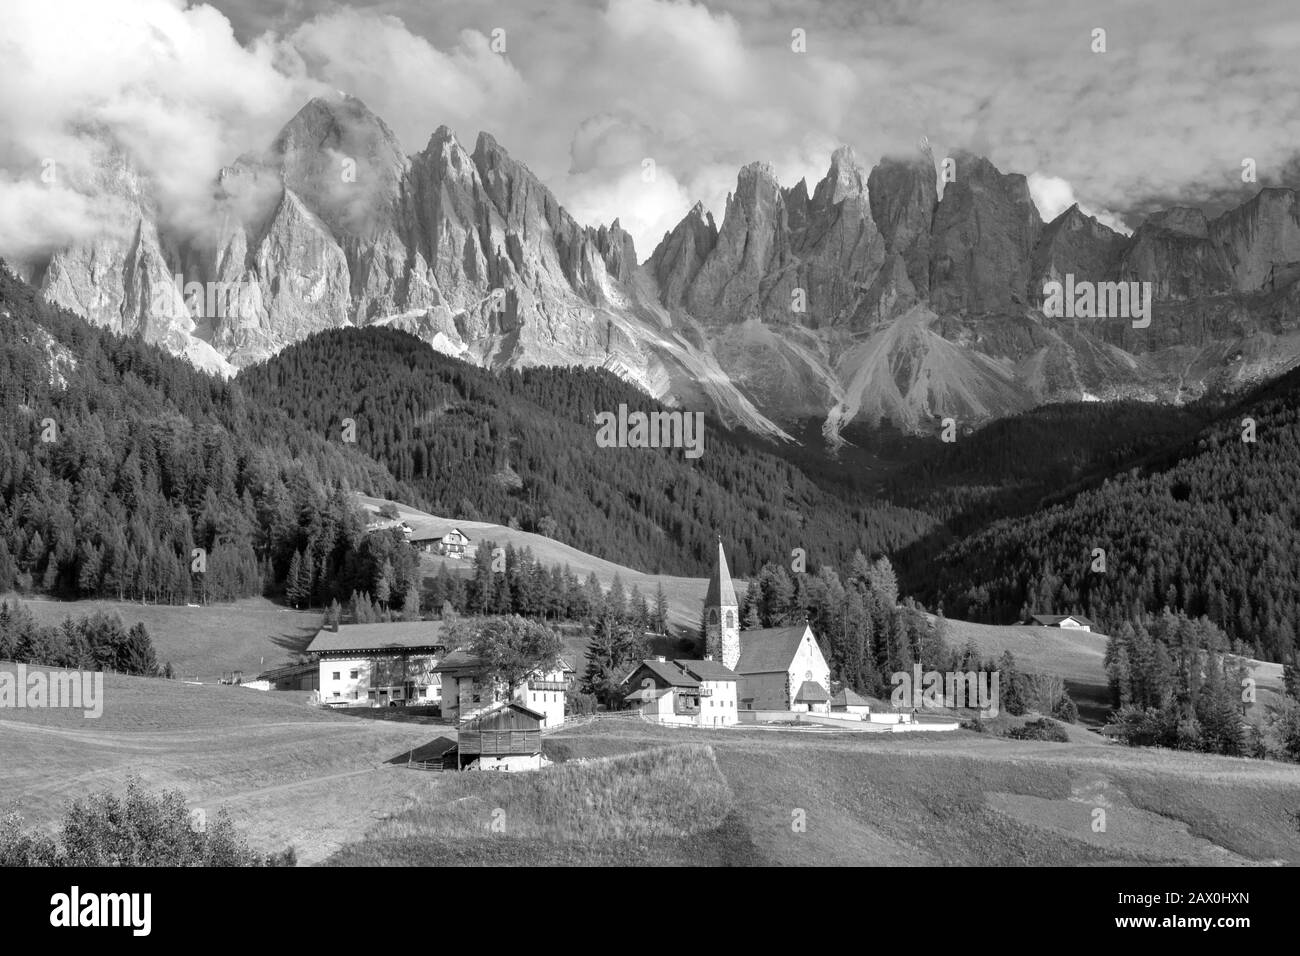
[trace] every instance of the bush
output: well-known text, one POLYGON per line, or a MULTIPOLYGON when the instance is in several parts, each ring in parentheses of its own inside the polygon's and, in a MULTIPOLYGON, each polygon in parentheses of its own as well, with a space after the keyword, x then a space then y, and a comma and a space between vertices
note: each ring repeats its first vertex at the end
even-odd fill
POLYGON ((1073 724, 1078 722, 1078 707, 1068 694, 1063 693, 1058 699, 1052 709, 1051 716, 1060 721, 1073 724))
POLYGON ((123 798, 104 790, 73 802, 66 810, 58 840, 22 830, 20 818, 13 814, 0 821, 0 866, 296 866, 296 852, 291 848, 265 856, 249 848, 224 810, 211 822, 191 813, 179 791, 146 792, 137 778, 130 778, 123 798))
POLYGON ((977 715, 961 721, 960 728, 968 730, 978 733, 984 733, 986 730, 985 722, 977 715))
POLYGON ((1065 743, 1069 741, 1068 733, 1055 721, 1049 718, 1041 718, 1028 722, 1022 726, 1008 729, 1002 736, 1014 739, 1065 743))

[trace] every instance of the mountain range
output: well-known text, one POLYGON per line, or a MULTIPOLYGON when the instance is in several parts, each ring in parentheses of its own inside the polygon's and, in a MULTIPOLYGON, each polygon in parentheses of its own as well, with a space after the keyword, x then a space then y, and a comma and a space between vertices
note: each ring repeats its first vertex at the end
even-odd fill
POLYGON ((435 131, 423 150, 407 156, 389 127, 358 99, 341 94, 308 102, 262 153, 245 155, 217 173, 205 227, 181 229, 161 215, 154 186, 102 132, 96 176, 75 186, 115 209, 116 228, 19 267, 47 298, 103 326, 157 343, 208 370, 229 376, 322 329, 383 324, 408 331, 443 352, 489 368, 559 365, 606 368, 670 405, 709 410, 727 425, 786 440, 813 419, 833 446, 848 423, 890 423, 907 432, 930 433, 945 416, 973 426, 1052 401, 1127 398, 1174 403, 1255 383, 1293 368, 1300 353, 1300 212, 1292 189, 1265 188, 1213 219, 1187 206, 1156 212, 1125 237, 1073 206, 1044 224, 1023 177, 963 151, 948 158, 955 177, 941 185, 932 154, 885 158, 868 170, 847 146, 836 151, 821 182, 782 187, 769 163, 742 168, 720 224, 697 203, 642 263, 619 221, 597 228, 578 224, 543 183, 485 132, 468 151, 445 126, 435 131), (1150 281, 1155 303, 1149 328, 1133 328, 1128 319, 1048 319, 1039 305, 1044 281, 1150 281))

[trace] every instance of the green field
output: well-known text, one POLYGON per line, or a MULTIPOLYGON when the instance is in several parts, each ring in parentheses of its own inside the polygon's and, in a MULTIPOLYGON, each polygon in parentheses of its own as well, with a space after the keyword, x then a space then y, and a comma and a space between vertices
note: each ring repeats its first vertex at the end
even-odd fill
POLYGON ((17 600, 45 624, 58 624, 69 616, 76 618, 102 611, 117 614, 128 627, 142 622, 149 631, 160 664, 171 662, 179 678, 215 683, 222 675, 240 669, 248 680, 263 670, 296 658, 313 637, 322 622, 322 611, 294 611, 263 598, 250 598, 226 604, 195 607, 96 600, 69 602, 27 598, 9 593, 4 599, 17 600))
POLYGON ((750 729, 666 729, 627 719, 559 729, 544 741, 557 766, 530 775, 429 773, 403 767, 404 753, 439 736, 455 736, 448 728, 354 718, 309 707, 302 695, 109 675, 103 717, 93 721, 74 711, 7 709, 0 716, 0 807, 16 806, 32 824, 51 826, 68 800, 105 787, 120 789, 133 772, 149 786, 180 788, 192 806, 211 813, 226 807, 255 845, 269 851, 293 844, 302 863, 416 864, 499 863, 771 864, 1059 864, 1300 863, 1300 766, 1166 751, 1128 750, 1075 727, 1067 744, 1022 742, 973 733, 894 735, 750 729), (1106 832, 1092 831, 1093 810, 1106 810, 1106 832))
POLYGON ((424 785, 426 775, 384 763, 433 736, 430 727, 350 718, 306 705, 305 693, 260 692, 246 688, 109 675, 105 677, 103 717, 88 720, 81 711, 0 709, 0 808, 16 808, 30 824, 52 825, 68 801, 105 787, 121 791, 129 774, 138 774, 149 788, 179 788, 192 806, 213 814, 224 806, 260 850, 277 850, 293 844, 304 862, 318 861, 348 840, 358 838, 375 819, 410 803, 424 785))
POLYGON ((372 865, 542 864, 729 865, 1280 865, 1300 863, 1300 766, 1160 751, 1127 750, 1080 731, 1081 742, 1054 744, 1019 742, 962 732, 948 735, 823 735, 755 730, 670 730, 633 722, 603 722, 547 736, 549 752, 570 762, 528 775, 443 775, 416 805, 372 827, 364 839, 341 850, 330 863, 372 865), (679 785, 668 787, 662 770, 663 746, 675 756, 679 785), (646 759, 640 767, 618 756, 638 752, 646 759), (1098 809, 1105 811, 1105 831, 1093 829, 1098 809))

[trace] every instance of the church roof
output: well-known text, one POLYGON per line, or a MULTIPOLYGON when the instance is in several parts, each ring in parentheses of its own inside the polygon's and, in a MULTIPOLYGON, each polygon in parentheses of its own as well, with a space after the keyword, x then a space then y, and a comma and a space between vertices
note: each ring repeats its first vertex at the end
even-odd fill
POLYGON ((805 633, 809 630, 807 622, 792 626, 743 631, 740 636, 741 650, 739 661, 734 669, 739 675, 788 671, 805 633))
POLYGON ((718 540, 718 558, 716 571, 710 578, 705 601, 705 607, 729 606, 737 606, 738 603, 726 560, 722 542, 718 540))
POLYGON ((829 695, 825 689, 819 682, 808 680, 803 682, 795 698, 797 702, 824 701, 829 701, 829 695))

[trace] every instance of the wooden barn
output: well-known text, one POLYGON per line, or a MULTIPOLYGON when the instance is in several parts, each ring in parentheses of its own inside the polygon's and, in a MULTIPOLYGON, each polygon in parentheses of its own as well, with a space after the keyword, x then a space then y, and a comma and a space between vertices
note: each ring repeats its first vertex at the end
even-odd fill
POLYGON ((458 746, 457 769, 469 769, 503 771, 539 770, 543 764, 541 729, 545 721, 545 715, 510 700, 465 721, 458 728, 458 746))

